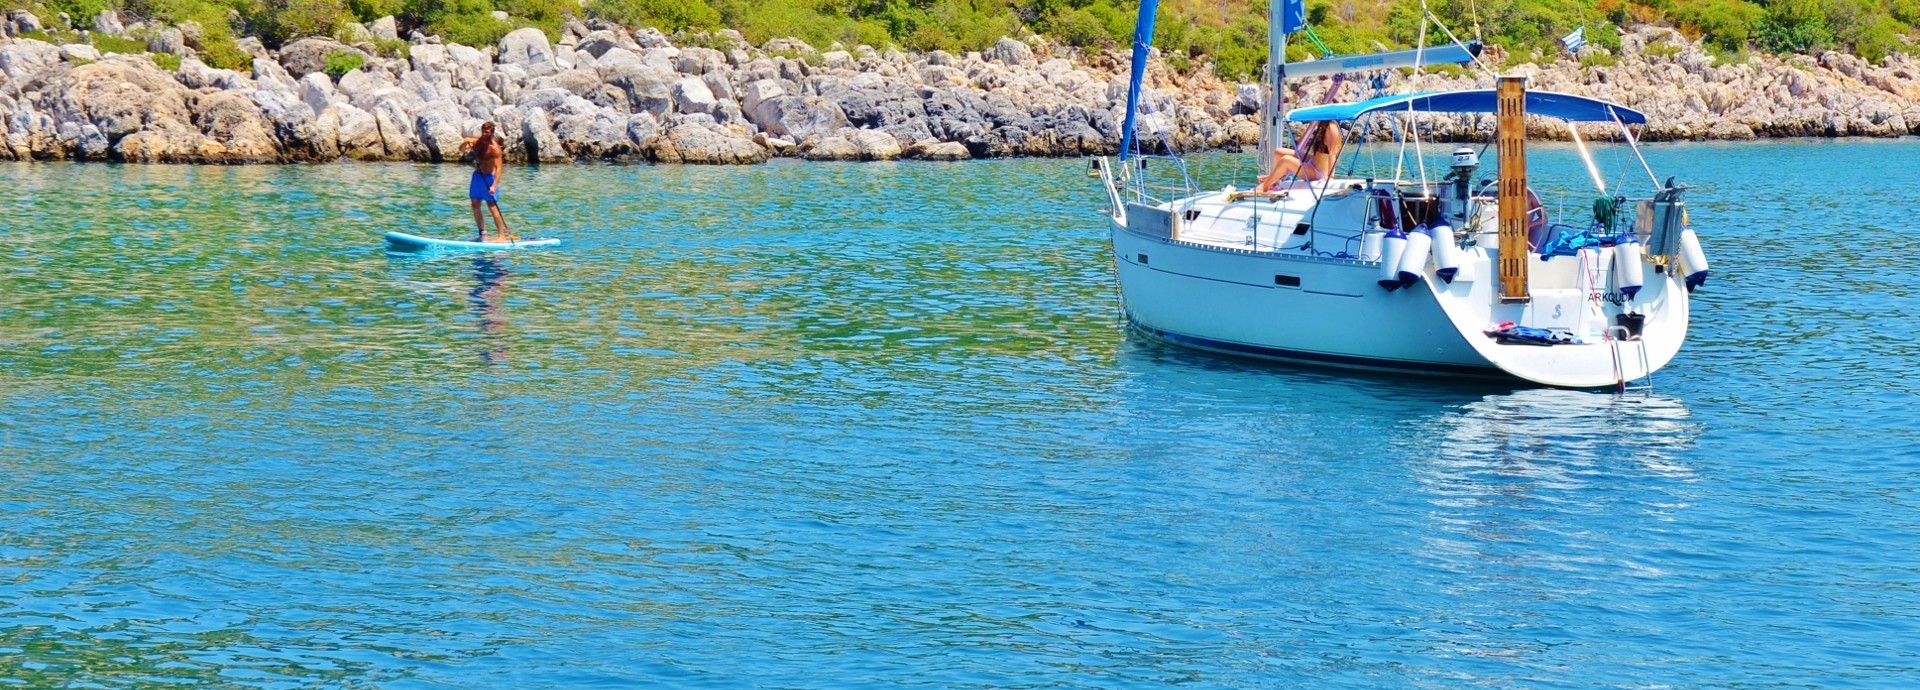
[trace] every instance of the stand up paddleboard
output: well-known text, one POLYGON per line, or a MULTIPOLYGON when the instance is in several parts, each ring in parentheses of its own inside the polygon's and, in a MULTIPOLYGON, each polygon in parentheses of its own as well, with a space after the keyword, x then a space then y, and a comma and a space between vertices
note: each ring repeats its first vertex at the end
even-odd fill
POLYGON ((411 251, 434 250, 498 250, 545 247, 558 245, 562 241, 557 238, 524 238, 514 241, 478 241, 447 239, 425 237, 394 231, 385 233, 385 240, 396 249, 411 251))

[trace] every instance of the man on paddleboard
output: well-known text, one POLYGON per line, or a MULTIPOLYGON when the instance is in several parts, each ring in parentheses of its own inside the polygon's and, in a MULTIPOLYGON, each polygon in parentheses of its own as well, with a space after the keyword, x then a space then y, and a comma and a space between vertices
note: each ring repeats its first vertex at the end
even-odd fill
POLYGON ((504 161, 504 151, 500 142, 495 136, 495 123, 487 122, 482 125, 480 136, 465 139, 460 148, 461 152, 472 148, 475 169, 470 180, 469 195, 477 230, 476 241, 488 241, 484 217, 482 213, 482 201, 486 204, 494 220, 499 237, 496 241, 509 241, 515 239, 503 218, 497 200, 497 190, 504 161))

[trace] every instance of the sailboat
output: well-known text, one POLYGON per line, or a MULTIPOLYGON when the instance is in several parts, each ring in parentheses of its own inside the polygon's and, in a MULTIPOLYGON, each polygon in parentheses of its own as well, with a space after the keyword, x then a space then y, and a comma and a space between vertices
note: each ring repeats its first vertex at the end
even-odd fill
POLYGON ((1476 63, 1480 46, 1459 40, 1428 11, 1425 16, 1451 40, 1443 46, 1285 63, 1285 37, 1305 24, 1299 0, 1272 0, 1259 160, 1271 167, 1268 151, 1288 139, 1293 127, 1345 127, 1386 118, 1402 150, 1420 153, 1418 118, 1428 113, 1494 118, 1497 179, 1480 179, 1480 150, 1457 148, 1442 179, 1403 173, 1385 177, 1342 176, 1338 165, 1318 179, 1292 178, 1263 190, 1199 189, 1177 155, 1136 135, 1135 121, 1157 2, 1143 0, 1136 31, 1123 146, 1117 157, 1092 161, 1107 197, 1106 211, 1124 313, 1134 332, 1179 346, 1218 353, 1318 365, 1421 374, 1505 378, 1567 388, 1628 387, 1672 362, 1688 335, 1690 293, 1704 284, 1710 269, 1681 199, 1687 186, 1655 177, 1639 148, 1633 128, 1646 124, 1646 115, 1623 105, 1571 94, 1529 90, 1524 76, 1492 75, 1495 88, 1379 95, 1368 100, 1287 108, 1287 79, 1332 77, 1336 94, 1342 77, 1399 68, 1476 63), (1597 189, 1593 207, 1552 219, 1527 179, 1527 124, 1530 117, 1565 121, 1597 189), (1650 182, 1645 197, 1608 192, 1577 127, 1616 127, 1650 182))

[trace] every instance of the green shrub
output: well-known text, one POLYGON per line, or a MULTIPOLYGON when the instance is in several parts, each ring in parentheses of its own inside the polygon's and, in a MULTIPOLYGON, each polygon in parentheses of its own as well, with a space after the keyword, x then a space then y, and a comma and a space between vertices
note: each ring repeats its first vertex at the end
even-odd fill
MULTIPOLYGON (((1510 60, 1523 61, 1532 56, 1555 56, 1564 51, 1558 39, 1579 27, 1586 26, 1585 39, 1598 46, 1612 49, 1618 46, 1617 29, 1595 0, 1439 0, 1428 2, 1434 15, 1444 18, 1478 17, 1487 42, 1507 48, 1510 60)), ((1410 45, 1417 41, 1424 20, 1418 0, 1394 0, 1385 22, 1386 35, 1396 43, 1410 45)), ((1470 37, 1470 24, 1454 19, 1450 28, 1463 39, 1470 37)), ((1427 32, 1429 46, 1445 42, 1446 36, 1430 26, 1427 32)))
POLYGON ((332 36, 337 28, 348 20, 348 10, 344 0, 265 0, 254 15, 251 23, 259 36, 267 45, 278 46, 302 37, 317 36, 332 36))
POLYGON ((176 55, 161 53, 156 53, 151 56, 153 61, 162 69, 168 71, 178 71, 181 64, 181 57, 176 55))
POLYGON ((146 45, 144 41, 97 33, 91 35, 93 46, 103 53, 126 54, 138 54, 146 52, 146 45))
POLYGON ((405 40, 396 38, 394 39, 375 39, 374 43, 377 53, 383 57, 404 59, 410 55, 410 44, 405 40))
POLYGON ((482 47, 495 44, 506 34, 513 30, 514 26, 487 14, 444 15, 426 25, 427 32, 441 36, 445 42, 477 47, 482 47))
POLYGON ((81 38, 77 31, 50 28, 50 30, 22 32, 19 37, 28 38, 58 45, 82 42, 81 38))
POLYGON ((1854 53, 1870 62, 1878 63, 1890 54, 1896 52, 1901 52, 1907 46, 1901 39, 1902 25, 1890 17, 1880 16, 1861 20, 1859 24, 1843 29, 1839 38, 1848 44, 1854 53))
POLYGON ((569 16, 581 14, 581 6, 578 0, 494 0, 499 9, 510 14, 519 25, 537 28, 543 31, 550 40, 558 40, 569 16))
POLYGON ((1756 39, 1766 49, 1777 52, 1807 52, 1831 46, 1834 39, 1832 27, 1819 0, 1773 0, 1767 8, 1765 16, 1759 24, 1756 39))
POLYGON ((866 44, 880 48, 896 42, 886 26, 871 19, 858 19, 848 14, 823 13, 808 7, 795 4, 757 2, 753 0, 721 0, 713 6, 720 11, 723 24, 740 31, 749 42, 757 45, 774 38, 795 37, 817 46, 825 46, 837 41, 849 45, 866 44))
MULTIPOLYGON (((91 20, 102 12, 110 9, 117 10, 122 8, 121 0, 41 0, 53 11, 40 14, 50 26, 58 23, 58 14, 65 11, 77 25, 90 28, 91 20)), ((70 25, 61 28, 75 28, 70 25)))
POLYGON ((1745 49, 1734 51, 1725 50, 1712 43, 1708 43, 1705 50, 1713 59, 1715 66, 1744 64, 1750 61, 1750 57, 1745 49))
POLYGON ((816 66, 819 62, 820 56, 818 52, 789 49, 783 49, 769 52, 768 56, 772 58, 782 58, 801 62, 811 66, 816 66))
POLYGON ((588 12, 593 16, 634 28, 655 28, 667 33, 675 33, 690 29, 713 29, 721 27, 721 12, 703 0, 591 0, 587 5, 588 12))
POLYGON ((205 64, 217 68, 244 71, 250 70, 254 59, 252 55, 240 49, 235 39, 227 35, 220 40, 203 40, 200 58, 205 64))
POLYGON ((1670 58, 1679 54, 1683 50, 1680 46, 1663 41, 1651 42, 1642 50, 1643 55, 1648 57, 1663 58, 1670 58))
POLYGON ((671 35, 671 42, 676 46, 684 48, 705 48, 723 51, 735 47, 735 43, 729 39, 721 37, 717 32, 707 31, 683 31, 671 35))
POLYGON ((446 42, 474 46, 492 45, 515 27, 490 15, 494 8, 493 0, 410 0, 410 9, 407 13, 422 22, 427 32, 441 36, 446 42))
POLYGON ((1920 25, 1920 0, 1888 0, 1887 6, 1890 14, 1893 19, 1908 26, 1920 25))
POLYGON ((1674 8, 1669 16, 1684 29, 1691 29, 1703 36, 1708 44, 1724 51, 1735 52, 1742 50, 1750 39, 1754 28, 1765 17, 1766 11, 1754 4, 1740 0, 1695 0, 1674 8))
POLYGON ((257 9, 252 0, 127 0, 127 9, 137 15, 156 18, 175 25, 191 20, 203 27, 199 42, 200 58, 207 64, 217 68, 241 70, 251 68, 252 56, 239 49, 236 42, 234 31, 228 20, 228 11, 240 11, 243 17, 257 9))
POLYGON ((1581 59, 1581 64, 1582 68, 1609 67, 1616 65, 1618 61, 1617 57, 1610 53, 1604 53, 1595 51, 1588 54, 1581 59))
POLYGON ((370 22, 386 16, 396 16, 404 14, 411 10, 411 3, 407 0, 347 0, 347 8, 350 13, 357 21, 370 22))
POLYGON ((364 63, 364 57, 356 51, 339 50, 326 54, 323 59, 323 70, 337 81, 349 73, 359 69, 364 63))
POLYGON ((1087 8, 1057 9, 1046 20, 1042 28, 1057 40, 1074 47, 1112 47, 1124 44, 1130 40, 1130 32, 1113 30, 1107 21, 1087 8))

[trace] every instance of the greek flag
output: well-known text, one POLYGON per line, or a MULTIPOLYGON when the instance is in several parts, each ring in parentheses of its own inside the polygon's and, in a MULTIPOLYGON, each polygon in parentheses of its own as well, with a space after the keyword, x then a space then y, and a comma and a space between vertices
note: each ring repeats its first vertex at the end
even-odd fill
POLYGON ((1569 53, 1576 52, 1586 44, 1584 37, 1584 26, 1581 26, 1559 40, 1569 53))

